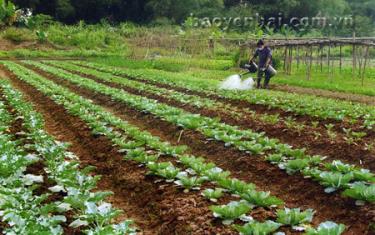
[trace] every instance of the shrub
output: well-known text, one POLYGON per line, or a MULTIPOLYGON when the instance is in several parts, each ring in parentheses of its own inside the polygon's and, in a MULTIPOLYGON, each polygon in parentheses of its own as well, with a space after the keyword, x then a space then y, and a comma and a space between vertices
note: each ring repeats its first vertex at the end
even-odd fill
POLYGON ((13 27, 5 30, 2 36, 3 38, 13 42, 17 44, 27 41, 29 41, 33 39, 32 35, 29 30, 25 29, 21 29, 13 28, 13 27))
POLYGON ((10 1, 0 0, 0 26, 3 25, 10 25, 15 22, 16 18, 16 8, 14 4, 10 1))
POLYGON ((51 16, 42 14, 37 14, 39 15, 32 16, 28 21, 26 26, 31 29, 40 29, 56 23, 51 16))

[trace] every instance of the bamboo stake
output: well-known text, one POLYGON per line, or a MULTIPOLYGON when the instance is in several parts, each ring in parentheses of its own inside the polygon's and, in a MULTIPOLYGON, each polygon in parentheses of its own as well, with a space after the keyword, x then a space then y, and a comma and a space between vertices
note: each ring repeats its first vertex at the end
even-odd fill
POLYGON ((311 74, 312 58, 312 47, 308 47, 310 48, 306 48, 305 56, 306 72, 306 76, 307 80, 310 80, 311 78, 311 74))
POLYGON ((284 72, 286 72, 287 64, 287 46, 285 46, 284 53, 284 68, 283 66, 284 72))
POLYGON ((296 54, 297 58, 297 70, 299 70, 300 63, 300 59, 299 46, 296 47, 296 52, 297 56, 296 54))
POLYGON ((318 70, 319 64, 319 57, 320 49, 321 48, 317 47, 316 52, 317 58, 316 56, 315 63, 315 70, 318 70))
POLYGON ((327 60, 327 64, 329 77, 331 78, 330 74, 331 72, 330 62, 331 50, 331 45, 330 43, 328 47, 327 60))
POLYGON ((364 62, 362 76, 361 78, 362 82, 362 87, 364 84, 364 80, 366 67, 368 59, 369 51, 369 46, 367 46, 366 49, 364 62))
POLYGON ((288 59, 287 57, 288 62, 287 66, 286 70, 287 68, 287 74, 289 75, 291 74, 292 60, 292 51, 293 49, 290 45, 288 48, 288 57, 287 55, 288 59))
POLYGON ((291 47, 290 50, 290 60, 289 75, 293 74, 292 73, 292 69, 293 59, 293 47, 291 47))
MULTIPOLYGON (((359 70, 358 77, 359 78, 361 78, 363 63, 363 57, 359 57, 357 58, 359 70)), ((361 52, 362 50, 362 55, 365 55, 365 48, 360 48, 362 49, 361 52)))
POLYGON ((342 72, 342 46, 340 43, 340 61, 339 65, 340 69, 340 72, 342 72))
MULTIPOLYGON (((333 75, 335 74, 335 58, 334 56, 332 61, 331 59, 331 79, 333 79, 333 75)), ((333 45, 335 49, 335 47, 337 45, 333 45)))
POLYGON ((312 64, 313 62, 313 48, 314 47, 310 46, 310 58, 309 62, 310 60, 309 64, 310 62, 309 67, 309 81, 311 77, 312 64))
POLYGON ((353 32, 353 39, 352 54, 352 75, 353 79, 355 77, 356 61, 356 52, 355 37, 355 32, 353 32))
POLYGON ((320 64, 321 72, 323 72, 323 50, 324 48, 321 44, 320 47, 320 64))

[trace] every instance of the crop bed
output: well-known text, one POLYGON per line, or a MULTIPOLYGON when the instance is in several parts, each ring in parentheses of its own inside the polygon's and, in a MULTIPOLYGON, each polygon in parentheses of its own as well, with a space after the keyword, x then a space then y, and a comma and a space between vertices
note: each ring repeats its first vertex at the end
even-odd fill
POLYGON ((375 159, 375 107, 306 95, 294 95, 289 93, 256 91, 243 93, 217 90, 200 80, 171 73, 156 74, 146 69, 134 70, 78 61, 0 61, 0 69, 5 76, 0 80, 1 142, 8 143, 8 147, 0 149, 9 161, 0 166, 7 173, 0 175, 2 184, 0 192, 0 234, 23 233, 46 230, 48 234, 131 234, 138 231, 149 234, 274 234, 372 234, 375 222, 375 159), (30 197, 28 207, 21 206, 13 194, 19 190, 30 197), (109 191, 113 193, 103 193, 97 190, 109 191))

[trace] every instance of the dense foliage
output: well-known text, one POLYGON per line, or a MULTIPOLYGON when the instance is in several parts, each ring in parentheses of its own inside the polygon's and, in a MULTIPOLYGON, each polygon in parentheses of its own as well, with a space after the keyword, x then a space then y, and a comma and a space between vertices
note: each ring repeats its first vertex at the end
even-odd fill
MULTIPOLYGON (((281 12, 284 23, 294 17, 313 17, 318 15, 336 17, 353 16, 355 23, 351 26, 344 29, 340 28, 333 28, 326 29, 327 33, 334 33, 347 34, 352 33, 354 26, 358 33, 368 34, 373 33, 375 18, 375 5, 373 0, 362 0, 358 1, 350 0, 333 0, 325 1, 321 0, 315 1, 299 0, 269 1, 249 0, 162 0, 98 0, 94 1, 82 0, 15 0, 14 2, 20 7, 32 8, 35 13, 41 13, 51 15, 56 19, 66 23, 73 23, 82 20, 92 23, 97 23, 104 19, 110 22, 132 21, 138 23, 169 24, 183 24, 192 12, 194 16, 203 17, 248 17, 253 16, 257 13, 262 16, 267 17, 279 17, 281 12)), ((282 30, 279 24, 276 28, 282 30)), ((249 30, 249 28, 243 28, 240 30, 249 30)))

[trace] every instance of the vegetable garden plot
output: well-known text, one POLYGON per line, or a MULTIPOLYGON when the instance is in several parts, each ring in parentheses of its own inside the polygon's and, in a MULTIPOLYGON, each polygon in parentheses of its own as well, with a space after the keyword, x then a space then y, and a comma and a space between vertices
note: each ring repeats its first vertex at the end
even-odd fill
POLYGON ((80 159, 87 164, 92 165, 96 167, 95 172, 103 175, 99 183, 99 188, 113 191, 114 193, 110 200, 115 206, 124 210, 126 215, 132 218, 137 223, 137 227, 142 228, 142 232, 148 234, 152 234, 156 231, 165 234, 171 234, 177 231, 182 234, 188 229, 187 225, 199 224, 196 228, 205 231, 211 231, 214 233, 220 233, 231 234, 230 228, 226 229, 222 225, 213 227, 210 222, 213 218, 208 206, 208 201, 198 194, 185 193, 171 185, 167 187, 163 182, 154 182, 158 179, 152 176, 145 177, 146 170, 139 167, 139 163, 127 161, 123 161, 123 154, 120 154, 110 141, 104 136, 96 134, 92 135, 89 128, 81 121, 66 113, 62 107, 60 107, 47 97, 42 95, 41 93, 10 75, 13 83, 29 96, 32 96, 32 100, 44 114, 48 112, 52 113, 52 118, 48 116, 47 121, 49 128, 56 136, 64 135, 72 144, 73 150, 79 154, 80 159), (180 220, 170 223, 170 218, 186 218, 180 221, 180 220), (57 125, 54 120, 63 123, 57 125), (61 129, 61 131, 57 130, 52 129, 61 129))
POLYGON ((330 193, 340 189, 346 190, 343 195, 355 198, 358 205, 362 205, 365 201, 374 202, 374 175, 369 171, 365 169, 359 169, 354 166, 344 164, 338 161, 333 161, 327 164, 322 164, 323 156, 308 156, 303 149, 293 149, 289 146, 281 143, 277 140, 266 137, 261 134, 253 132, 249 130, 240 130, 236 127, 221 123, 214 119, 196 115, 189 113, 177 108, 155 102, 146 98, 135 96, 117 89, 109 87, 67 72, 63 70, 32 62, 27 62, 36 66, 43 70, 63 78, 99 93, 102 93, 142 111, 149 112, 170 122, 188 129, 196 130, 202 133, 208 138, 212 138, 233 146, 239 150, 248 152, 256 155, 261 154, 267 151, 272 151, 265 159, 271 162, 278 165, 280 169, 286 170, 289 174, 294 174, 298 172, 305 176, 317 181, 325 187, 325 192, 330 193))
POLYGON ((231 91, 222 91, 216 89, 218 83, 197 78, 179 75, 169 72, 145 69, 144 70, 122 69, 94 63, 74 61, 72 63, 100 70, 100 71, 109 72, 118 75, 128 76, 137 79, 149 80, 155 82, 170 85, 204 94, 210 96, 239 101, 245 101, 251 104, 262 105, 273 109, 276 108, 299 115, 305 115, 322 120, 332 119, 340 122, 343 121, 348 122, 350 127, 359 121, 362 130, 372 131, 375 119, 375 107, 359 104, 355 104, 348 102, 322 98, 315 96, 290 94, 285 92, 271 91, 260 91, 256 90, 249 92, 240 93, 231 91))
MULTIPOLYGON (((88 77, 98 82, 115 88, 124 89, 133 94, 145 96, 152 99, 157 99, 172 106, 176 106, 185 110, 211 117, 218 117, 225 122, 230 124, 239 125, 244 128, 258 129, 265 130, 266 135, 278 138, 284 142, 289 143, 300 148, 308 146, 308 151, 316 154, 327 155, 334 158, 343 159, 350 162, 374 169, 375 167, 372 149, 367 148, 363 149, 368 143, 358 140, 363 138, 354 137, 357 133, 352 131, 346 135, 341 135, 342 140, 338 140, 339 134, 331 130, 326 137, 323 129, 310 128, 291 119, 280 120, 278 115, 258 115, 250 109, 239 109, 234 106, 210 99, 187 94, 169 89, 162 88, 148 84, 127 79, 95 70, 77 66, 67 63, 60 63, 57 66, 68 70, 79 75, 88 77), (330 135, 335 135, 334 139, 330 138, 330 135), (284 125, 278 123, 281 121, 284 125)), ((52 62, 47 63, 52 65, 52 62)))
MULTIPOLYGON (((115 145, 124 147, 125 152, 134 154, 132 158, 127 160, 137 161, 147 167, 151 173, 163 178, 167 181, 174 181, 181 188, 193 192, 200 186, 203 195, 214 202, 218 200, 219 205, 210 207, 214 215, 226 224, 234 220, 237 225, 236 229, 246 234, 256 231, 270 232, 278 230, 285 231, 296 225, 311 221, 312 211, 308 210, 288 209, 278 205, 279 211, 271 207, 280 203, 279 199, 264 192, 260 192, 245 185, 245 191, 234 191, 242 200, 235 198, 230 204, 228 200, 221 201, 231 195, 227 193, 233 183, 238 186, 232 186, 238 189, 244 187, 244 181, 237 181, 230 177, 230 185, 219 179, 215 181, 202 179, 209 176, 200 174, 193 166, 201 170, 203 166, 216 168, 217 166, 193 156, 184 154, 184 149, 177 148, 177 155, 168 145, 161 148, 162 143, 151 137, 145 138, 151 142, 146 141, 144 136, 137 140, 133 134, 126 131, 133 130, 137 133, 133 128, 109 113, 107 109, 98 109, 93 106, 85 106, 85 102, 78 101, 70 98, 74 96, 64 92, 57 96, 55 92, 60 92, 60 89, 48 90, 53 84, 18 65, 10 63, 6 63, 18 76, 26 82, 32 82, 33 86, 37 87, 45 92, 67 108, 75 111, 77 115, 90 124, 96 135, 104 135, 111 139, 115 145), (239 216, 243 214, 251 215, 261 208, 270 208, 273 214, 267 220, 257 219, 246 222, 246 226, 237 219, 249 220, 249 216, 239 216), (302 220, 291 221, 290 217, 298 217, 302 220), (137 149, 141 147, 138 141, 142 142, 143 153, 137 149), (122 144, 132 142, 132 146, 122 144), (226 189, 223 192, 219 187, 226 189), (207 183, 210 187, 206 188, 207 183), (34 79, 39 82, 32 81, 34 79)), ((69 73, 59 70, 47 71, 51 73, 60 72, 52 81, 61 76, 67 81, 78 84, 86 89, 90 89, 99 96, 99 89, 103 89, 105 95, 113 98, 119 102, 133 107, 141 111, 146 111, 163 118, 170 123, 178 124, 186 130, 193 129, 207 136, 206 132, 199 131, 207 126, 212 131, 230 131, 225 134, 216 132, 213 138, 222 142, 237 141, 237 143, 229 143, 236 148, 247 142, 254 144, 259 144, 263 146, 262 152, 276 151, 263 143, 271 143, 275 146, 282 145, 278 142, 254 132, 245 131, 239 139, 227 139, 229 132, 235 136, 240 136, 240 130, 228 125, 222 125, 216 120, 198 116, 189 116, 190 114, 178 109, 149 101, 143 98, 137 98, 128 93, 124 96, 115 96, 111 90, 121 94, 121 90, 110 88, 69 73), (175 121, 180 117, 186 117, 185 123, 175 121), (133 103, 125 103, 125 97, 131 98, 133 103), (162 112, 167 112, 170 116, 162 116, 162 112), (95 84, 98 89, 94 89, 90 84, 95 84), (191 123, 188 118, 196 118, 191 123), (67 74, 73 78, 68 79, 67 74), (158 108, 163 110, 156 112, 158 108), (203 126, 199 127, 203 122, 203 126)), ((323 224, 312 223, 318 228, 314 230, 306 228, 312 234, 324 234, 325 228, 335 234, 343 233, 344 226, 329 222, 319 221, 323 224)), ((344 175, 343 169, 351 169, 361 174, 362 170, 349 165, 344 165, 339 162, 332 162, 332 169, 327 165, 318 164, 318 160, 317 165, 319 170, 335 172, 344 175)), ((247 147, 243 152, 250 151, 253 156, 258 156, 257 152, 247 147)), ((299 160, 299 157, 293 156, 289 159, 282 159, 289 163, 293 160, 299 160)), ((370 181, 363 181, 366 188, 370 185, 370 181)), ((47 65, 39 69, 48 69, 47 65)), ((315 211, 319 218, 320 211, 315 211)), ((301 159, 312 157, 307 155, 301 159)), ((87 104, 94 105, 89 100, 87 104)), ((298 153, 289 149, 293 154, 298 153)), ((276 158, 274 154, 268 155, 276 158)), ((369 179, 373 177, 370 172, 369 179)), ((363 203, 358 199, 358 204, 363 203)), ((267 158, 270 162, 273 159, 267 158)), ((197 99, 199 105, 200 99, 197 99)))
MULTIPOLYGON (((22 80, 35 86, 69 109, 79 107, 82 109, 74 109, 76 115, 80 115, 82 119, 86 118, 86 121, 91 123, 93 130, 100 134, 104 134, 126 150, 131 156, 135 160, 145 163, 151 172, 167 179, 178 179, 176 183, 183 185, 187 189, 191 189, 191 186, 198 186, 195 176, 189 177, 178 174, 179 169, 174 167, 169 163, 155 162, 155 152, 147 153, 142 151, 139 144, 148 146, 152 150, 164 151, 164 154, 171 154, 170 150, 174 149, 173 155, 179 159, 181 164, 191 168, 199 178, 203 173, 207 178, 216 181, 221 186, 245 198, 246 201, 234 202, 224 206, 210 208, 215 212, 216 216, 223 218, 227 222, 252 209, 252 205, 259 206, 268 206, 281 203, 282 202, 266 193, 257 193, 253 185, 244 183, 221 174, 222 171, 218 170, 214 165, 205 162, 201 159, 179 154, 184 149, 176 148, 164 144, 151 136, 145 138, 146 133, 142 133, 138 132, 133 128, 120 120, 113 117, 107 112, 95 106, 90 102, 81 98, 54 84, 45 80, 26 70, 11 64, 7 64, 18 76, 22 80), (121 137, 129 138, 130 137, 143 141, 141 143, 129 145, 122 140, 121 137), (123 129, 124 133, 117 132, 111 126, 115 124, 123 129), (107 121, 102 121, 94 125, 96 117, 107 121), (169 147, 167 152, 159 147, 169 147), (92 111, 94 116, 90 117, 92 111), (221 180, 218 176, 224 177, 221 180)), ((256 228, 256 231, 274 231, 280 226, 305 224, 311 221, 313 213, 309 210, 303 211, 296 209, 285 209, 276 211, 277 222, 268 221, 264 223, 258 223, 254 221, 250 221, 245 227, 236 227, 240 230, 249 232, 256 228)), ((317 233, 329 224, 329 231, 336 231, 337 235, 343 231, 344 227, 330 222, 325 222, 316 229, 307 228, 309 232, 313 234, 317 233)), ((207 191, 205 195, 214 198, 214 194, 207 191)), ((242 217, 242 219, 250 219, 247 217, 242 217)))
POLYGON ((125 221, 120 224, 112 224, 112 219, 118 215, 119 211, 112 208, 111 204, 104 201, 108 193, 99 191, 94 193, 90 190, 95 189, 97 178, 89 175, 90 167, 79 171, 79 165, 73 154, 67 151, 65 143, 58 143, 43 130, 43 121, 40 115, 34 111, 32 106, 24 101, 21 93, 13 89, 7 81, 0 80, 0 85, 3 98, 9 106, 9 110, 15 110, 14 117, 5 110, 1 111, 2 131, 7 131, 6 125, 14 119, 22 120, 23 132, 17 133, 17 138, 11 134, 1 133, 2 146, 1 150, 2 158, 1 166, 2 170, 0 198, 2 199, 0 204, 1 220, 8 224, 2 231, 6 234, 32 234, 36 231, 48 234, 62 234, 69 231, 73 232, 73 229, 89 234, 94 234, 105 231, 114 234, 132 233, 136 231, 130 227, 131 221, 125 221), (35 175, 31 169, 31 165, 43 165, 44 175, 35 175), (48 191, 41 191, 37 188, 45 185, 48 180, 48 191), (18 139, 21 134, 24 138, 18 139))

